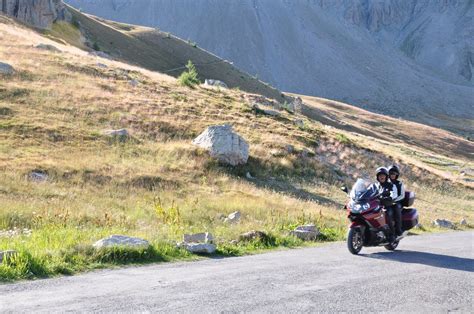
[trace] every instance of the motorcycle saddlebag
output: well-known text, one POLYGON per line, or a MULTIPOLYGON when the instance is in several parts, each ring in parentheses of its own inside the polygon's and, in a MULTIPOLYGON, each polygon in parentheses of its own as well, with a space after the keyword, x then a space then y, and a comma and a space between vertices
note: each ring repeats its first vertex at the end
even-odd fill
POLYGON ((404 231, 412 229, 414 227, 418 224, 418 214, 416 209, 412 208, 407 208, 402 210, 402 228, 404 231))
POLYGON ((405 193, 405 197, 402 202, 402 206, 405 207, 409 207, 413 205, 415 200, 415 194, 414 192, 406 191, 405 193))

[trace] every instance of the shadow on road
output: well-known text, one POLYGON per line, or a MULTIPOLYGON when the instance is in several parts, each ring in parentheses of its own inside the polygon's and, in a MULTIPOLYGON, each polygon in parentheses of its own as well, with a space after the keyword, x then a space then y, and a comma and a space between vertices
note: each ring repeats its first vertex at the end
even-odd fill
POLYGON ((438 254, 424 252, 410 251, 403 251, 388 252, 382 252, 364 255, 359 255, 361 256, 378 259, 382 259, 396 261, 404 263, 410 263, 426 265, 436 267, 470 272, 474 272, 474 259, 438 254))

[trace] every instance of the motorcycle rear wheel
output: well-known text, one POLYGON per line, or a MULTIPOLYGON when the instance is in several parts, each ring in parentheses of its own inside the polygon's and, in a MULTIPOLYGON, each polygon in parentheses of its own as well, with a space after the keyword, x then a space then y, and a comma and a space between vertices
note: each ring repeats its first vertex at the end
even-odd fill
POLYGON ((348 249, 351 253, 355 255, 358 254, 361 250, 363 246, 363 239, 361 230, 357 228, 350 228, 348 232, 347 239, 347 243, 348 249))
POLYGON ((387 250, 392 251, 393 251, 398 247, 399 241, 394 241, 396 242, 393 242, 389 244, 384 246, 387 250))

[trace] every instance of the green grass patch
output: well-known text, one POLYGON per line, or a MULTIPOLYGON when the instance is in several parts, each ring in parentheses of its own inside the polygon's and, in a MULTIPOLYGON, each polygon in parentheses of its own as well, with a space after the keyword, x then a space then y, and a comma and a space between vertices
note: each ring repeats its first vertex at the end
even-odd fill
POLYGON ((335 137, 336 140, 343 144, 350 145, 348 144, 353 144, 352 140, 348 138, 345 134, 339 133, 337 133, 335 137))

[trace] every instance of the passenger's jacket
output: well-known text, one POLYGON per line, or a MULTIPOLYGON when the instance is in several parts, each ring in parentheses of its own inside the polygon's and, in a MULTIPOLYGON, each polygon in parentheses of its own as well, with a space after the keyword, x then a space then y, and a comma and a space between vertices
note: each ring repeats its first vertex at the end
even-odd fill
POLYGON ((385 195, 389 196, 392 200, 395 200, 397 197, 397 189, 395 186, 395 185, 388 181, 382 184, 378 181, 374 183, 374 184, 380 195, 385 196, 385 195))
POLYGON ((396 190, 396 198, 392 199, 396 202, 402 202, 405 197, 405 189, 404 185, 401 181, 397 180, 393 180, 393 181, 390 180, 391 184, 392 183, 396 190))

